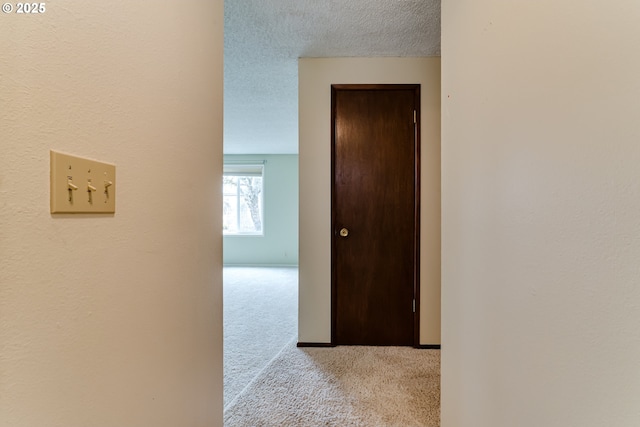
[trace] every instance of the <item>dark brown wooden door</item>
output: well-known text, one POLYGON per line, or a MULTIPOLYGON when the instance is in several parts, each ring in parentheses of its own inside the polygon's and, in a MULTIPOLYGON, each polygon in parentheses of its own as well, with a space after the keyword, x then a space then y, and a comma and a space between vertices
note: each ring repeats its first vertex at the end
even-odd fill
POLYGON ((418 254, 418 158, 417 124, 414 119, 419 116, 419 85, 333 85, 332 90, 332 171, 333 175, 332 196, 332 338, 335 345, 417 345, 417 318, 414 311, 418 274, 417 258, 418 254))

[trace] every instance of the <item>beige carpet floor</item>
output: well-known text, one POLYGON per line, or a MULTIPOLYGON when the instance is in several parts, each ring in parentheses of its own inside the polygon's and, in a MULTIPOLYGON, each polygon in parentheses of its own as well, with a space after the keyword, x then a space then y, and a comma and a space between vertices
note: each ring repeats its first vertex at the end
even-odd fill
POLYGON ((295 340, 290 342, 225 409, 225 427, 296 426, 365 426, 369 427, 416 426, 439 427, 440 387, 440 350, 421 350, 405 347, 385 347, 343 346, 332 348, 295 348, 295 340))
POLYGON ((225 408, 242 390, 282 349, 297 333, 297 300, 298 268, 224 267, 224 402, 225 408))

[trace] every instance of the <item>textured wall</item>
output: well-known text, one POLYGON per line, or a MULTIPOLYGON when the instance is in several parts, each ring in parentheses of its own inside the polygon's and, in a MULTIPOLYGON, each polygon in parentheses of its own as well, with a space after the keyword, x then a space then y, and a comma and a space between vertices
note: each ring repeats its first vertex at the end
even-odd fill
POLYGON ((264 160, 263 226, 264 234, 260 236, 234 236, 230 235, 224 236, 224 265, 297 265, 298 261, 298 155, 230 155, 225 156, 225 160, 231 160, 236 162, 258 160, 264 160))
POLYGON ((0 148, 0 427, 221 426, 222 400, 221 205, 222 123, 222 1, 147 2, 113 1, 101 3, 71 0, 46 2, 47 11, 40 15, 3 14, 0 18, 0 148), (118 184, 116 215, 50 215, 49 210, 49 148, 116 163, 118 184))
POLYGON ((640 92, 639 21, 640 3, 630 0, 608 3, 592 0, 577 2, 509 2, 493 0, 443 2, 442 48, 443 280, 442 427, 640 426, 640 220, 640 92))
POLYGON ((300 119, 300 244, 299 267, 300 272, 299 301, 299 342, 330 342, 331 336, 331 135, 331 83, 421 83, 421 202, 420 273, 421 277, 420 344, 440 344, 440 58, 304 58, 299 61, 300 119))

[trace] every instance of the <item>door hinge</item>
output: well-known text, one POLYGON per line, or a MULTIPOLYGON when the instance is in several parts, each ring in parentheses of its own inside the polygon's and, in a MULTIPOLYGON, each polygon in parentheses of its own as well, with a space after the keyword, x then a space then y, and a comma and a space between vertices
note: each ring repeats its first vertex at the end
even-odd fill
POLYGON ((417 312, 416 311, 416 301, 417 300, 413 299, 412 304, 413 313, 417 312))
POLYGON ((417 113, 415 109, 413 112, 413 123, 416 124, 417 122, 417 113))

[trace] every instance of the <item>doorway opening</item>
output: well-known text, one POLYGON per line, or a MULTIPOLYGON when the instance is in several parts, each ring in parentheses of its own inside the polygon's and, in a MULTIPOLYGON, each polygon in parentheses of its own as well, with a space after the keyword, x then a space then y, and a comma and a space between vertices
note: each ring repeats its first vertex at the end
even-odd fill
POLYGON ((286 345, 297 337, 298 301, 298 156, 293 154, 225 154, 224 158, 223 195, 223 319, 224 408, 226 408, 278 353, 286 345))

